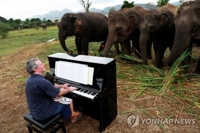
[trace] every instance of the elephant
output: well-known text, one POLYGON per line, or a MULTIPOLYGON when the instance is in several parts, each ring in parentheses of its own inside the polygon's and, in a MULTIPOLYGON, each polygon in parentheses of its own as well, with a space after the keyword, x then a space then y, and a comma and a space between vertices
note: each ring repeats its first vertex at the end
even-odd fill
POLYGON ((45 23, 42 23, 41 26, 43 30, 46 30, 47 26, 45 23))
POLYGON ((134 6, 136 7, 120 10, 122 11, 114 11, 109 14, 108 19, 108 28, 109 32, 107 40, 105 46, 103 55, 107 57, 110 50, 110 48, 114 45, 115 47, 118 46, 118 43, 122 43, 122 46, 126 55, 131 55, 132 51, 132 49, 135 49, 135 55, 138 57, 140 57, 139 38, 139 25, 143 15, 146 12, 148 12, 148 10, 144 8, 139 6, 134 6), (131 48, 130 41, 132 41, 132 46, 131 48))
MULTIPOLYGON (((200 40, 200 16, 199 18, 200 12, 200 1, 189 1, 191 2, 186 2, 181 5, 178 9, 174 19, 175 29, 175 36, 173 46, 170 54, 167 60, 167 64, 170 66, 172 66, 173 62, 187 49, 188 49, 190 54, 191 54, 193 45, 195 43, 199 44, 198 43, 200 40)), ((185 60, 185 62, 189 65, 191 61, 191 56, 189 55, 185 60)), ((199 71, 198 64, 196 70, 197 71, 199 71)))
POLYGON ((147 55, 147 49, 151 48, 153 42, 154 49, 155 53, 156 67, 161 68, 163 67, 163 63, 162 61, 164 56, 165 50, 166 50, 168 46, 171 51, 175 32, 173 20, 175 10, 176 12, 176 8, 174 5, 168 4, 163 6, 157 8, 156 10, 152 10, 144 15, 143 20, 141 23, 139 28, 140 32, 140 36, 139 41, 142 59, 144 64, 146 65, 148 64, 147 55))
POLYGON ((88 13, 67 13, 63 15, 59 24, 59 28, 58 35, 60 43, 63 49, 68 53, 72 53, 72 51, 67 48, 66 45, 65 41, 67 38, 67 36, 75 36, 75 42, 78 54, 88 55, 88 52, 89 42, 102 42, 100 41, 106 42, 108 33, 108 18, 104 15, 100 13, 90 12, 88 13))

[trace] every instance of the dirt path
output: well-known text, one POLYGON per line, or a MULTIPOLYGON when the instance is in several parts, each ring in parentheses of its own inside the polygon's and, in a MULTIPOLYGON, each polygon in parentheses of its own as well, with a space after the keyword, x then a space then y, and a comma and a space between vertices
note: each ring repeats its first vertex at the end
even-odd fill
POLYGON ((27 131, 23 117, 21 116, 28 111, 27 107, 25 94, 24 91, 24 83, 19 82, 18 80, 28 76, 24 68, 25 61, 30 58, 35 57, 37 57, 37 54, 41 51, 38 49, 43 49, 46 44, 47 43, 43 43, 41 44, 37 44, 26 47, 23 48, 18 51, 16 51, 8 56, 1 57, 0 60, 0 94, 1 92, 0 99, 0 108, 1 112, 0 119, 0 132, 3 133, 11 133, 11 132, 15 133, 19 133, 26 132, 27 131))

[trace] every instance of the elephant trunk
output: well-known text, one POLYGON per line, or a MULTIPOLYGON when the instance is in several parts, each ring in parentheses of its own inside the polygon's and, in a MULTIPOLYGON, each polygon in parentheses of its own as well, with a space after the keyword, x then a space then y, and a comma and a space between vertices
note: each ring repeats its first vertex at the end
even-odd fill
POLYGON ((66 46, 65 39, 66 41, 67 35, 63 34, 63 31, 59 30, 58 35, 60 43, 63 49, 68 53, 69 53, 69 50, 66 46))
POLYGON ((142 32, 141 31, 139 41, 141 54, 142 58, 144 64, 147 65, 148 64, 147 57, 147 43, 149 39, 149 37, 148 33, 142 32))
MULTIPOLYGON (((181 30, 177 30, 176 28, 176 34, 174 40, 174 41, 171 52, 168 58, 167 63, 170 66, 172 66, 173 62, 181 55, 190 44, 190 36, 189 32, 185 32, 184 30, 184 32, 181 30)), ((184 29, 183 27, 182 29, 184 29)))
POLYGON ((114 35, 112 35, 109 33, 105 46, 103 53, 104 56, 107 57, 108 57, 108 54, 110 50, 114 43, 116 43, 114 40, 114 35))

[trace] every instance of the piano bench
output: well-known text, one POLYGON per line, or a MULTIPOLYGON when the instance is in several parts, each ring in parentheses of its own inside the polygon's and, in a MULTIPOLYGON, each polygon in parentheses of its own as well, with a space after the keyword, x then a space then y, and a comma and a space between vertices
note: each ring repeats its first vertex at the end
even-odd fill
POLYGON ((48 120, 42 121, 38 121, 33 118, 30 114, 31 113, 28 113, 23 116, 26 121, 28 122, 27 125, 27 126, 29 133, 33 133, 33 131, 37 132, 38 133, 48 132, 49 133, 55 133, 60 129, 62 129, 62 132, 65 133, 66 133, 66 131, 64 123, 59 121, 60 119, 60 114, 58 114, 47 119, 48 120))

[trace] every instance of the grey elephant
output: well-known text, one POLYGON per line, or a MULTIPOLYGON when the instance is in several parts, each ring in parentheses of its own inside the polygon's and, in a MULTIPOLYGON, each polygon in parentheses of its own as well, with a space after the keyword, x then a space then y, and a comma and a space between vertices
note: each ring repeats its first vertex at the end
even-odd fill
MULTIPOLYGON (((175 26, 175 31, 176 31, 173 45, 172 50, 168 58, 167 63, 170 67, 176 59, 187 49, 190 51, 192 51, 192 47, 194 43, 198 43, 200 40, 200 16, 199 18, 200 12, 200 1, 190 1, 192 2, 187 2, 183 3, 177 11, 174 22, 175 26)), ((190 64, 191 58, 191 56, 188 56, 185 61, 188 63, 186 64, 190 64)), ((200 71, 198 67, 196 71, 200 71)))
POLYGON ((89 41, 90 42, 102 42, 100 41, 106 42, 108 33, 108 20, 106 16, 100 13, 88 12, 90 13, 67 13, 63 15, 59 24, 59 28, 58 35, 60 43, 63 49, 68 53, 72 53, 72 51, 67 48, 65 41, 68 36, 75 36, 75 42, 78 53, 79 54, 89 55, 88 54, 89 41))
POLYGON ((176 8, 174 5, 168 4, 161 7, 158 7, 156 10, 152 10, 152 11, 145 14, 139 28, 140 32, 140 37, 139 41, 141 52, 142 57, 144 64, 148 64, 147 59, 147 47, 151 47, 153 41, 155 54, 156 60, 156 66, 159 68, 163 67, 163 63, 162 62, 164 55, 165 51, 167 48, 168 46, 171 50, 172 47, 174 36, 175 33, 173 19, 176 8))
POLYGON ((46 30, 47 26, 45 23, 42 23, 41 26, 43 30, 46 30))
POLYGON ((108 36, 104 50, 104 56, 109 56, 108 54, 112 45, 117 46, 117 44, 121 42, 124 50, 125 54, 131 55, 132 51, 133 48, 135 51, 136 56, 140 57, 139 38, 139 25, 145 12, 147 12, 149 11, 144 8, 139 6, 134 6, 136 7, 120 10, 122 11, 114 11, 109 14, 108 19, 108 26, 109 32, 108 36), (133 45, 131 48, 130 41, 132 41, 132 45, 133 45))

